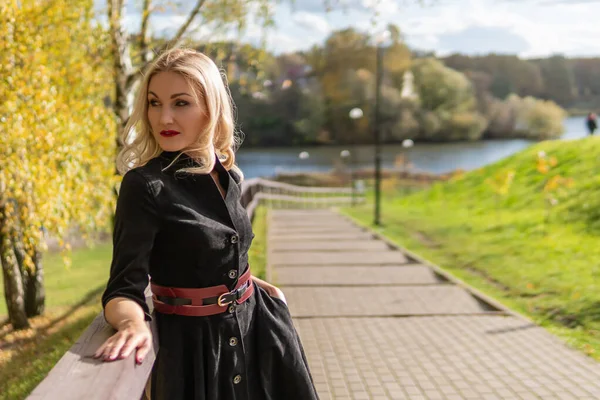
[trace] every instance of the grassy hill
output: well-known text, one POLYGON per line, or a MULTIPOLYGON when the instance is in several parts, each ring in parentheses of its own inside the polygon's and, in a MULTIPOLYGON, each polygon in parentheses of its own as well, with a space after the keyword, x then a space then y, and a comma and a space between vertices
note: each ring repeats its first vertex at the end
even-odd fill
MULTIPOLYGON (((436 184, 429 189, 408 195, 397 189, 390 189, 385 192, 382 206, 383 226, 380 231, 405 247, 419 253, 465 281, 539 323, 586 353, 600 359, 600 137, 567 142, 559 141, 542 142, 497 163, 465 174, 458 174, 450 181, 436 184)), ((368 225, 372 222, 372 205, 346 211, 368 225)))

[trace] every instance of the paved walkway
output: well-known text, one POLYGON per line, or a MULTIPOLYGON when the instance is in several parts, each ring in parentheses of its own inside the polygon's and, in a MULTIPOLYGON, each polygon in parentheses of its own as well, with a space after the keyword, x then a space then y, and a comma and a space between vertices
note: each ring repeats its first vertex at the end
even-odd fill
POLYGON ((500 309, 449 281, 429 266, 419 264, 406 255, 332 211, 318 210, 270 210, 268 241, 268 274, 285 292, 294 321, 301 337, 321 399, 600 399, 600 364, 567 347, 543 329, 518 316, 500 309))

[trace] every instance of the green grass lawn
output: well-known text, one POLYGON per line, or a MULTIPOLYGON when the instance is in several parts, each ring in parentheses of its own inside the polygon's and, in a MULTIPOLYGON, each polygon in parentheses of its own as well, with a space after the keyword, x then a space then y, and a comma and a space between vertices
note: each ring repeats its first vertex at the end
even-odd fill
POLYGON ((253 221, 253 230, 255 235, 249 253, 249 262, 251 269, 253 275, 261 279, 265 279, 266 267, 266 248, 267 226, 267 209, 264 207, 258 207, 255 211, 255 215, 253 221))
MULTIPOLYGON (((399 244, 425 257, 461 279, 542 325, 565 340, 569 344, 600 360, 600 179, 597 173, 600 162, 600 139, 591 138, 569 142, 544 142, 498 163, 409 195, 401 195, 400 191, 390 190, 383 195, 382 214, 383 227, 377 229, 399 244), (552 176, 572 177, 575 185, 545 193, 543 189, 552 176), (497 194, 491 179, 502 181, 510 171, 516 175, 505 196, 497 194), (538 154, 545 151, 545 159, 556 158, 557 164, 545 173, 538 171, 538 154), (553 207, 548 206, 547 197, 555 198, 553 207)), ((372 205, 344 210, 366 225, 373 224, 372 205)))
MULTIPOLYGON (((0 328, 0 400, 9 400, 24 399, 34 389, 101 311, 100 298, 108 277, 112 250, 112 244, 103 244, 90 249, 75 250, 72 254, 72 267, 65 268, 61 255, 49 253, 44 259, 47 305, 47 311, 44 316, 32 319, 33 328, 25 331, 11 332, 6 324, 0 328)), ((255 236, 249 256, 253 274, 264 279, 265 266, 266 210, 259 206, 253 224, 255 236)), ((4 319, 6 312, 3 293, 0 303, 0 319, 4 319)))
MULTIPOLYGON (((47 254, 43 260, 47 305, 48 309, 75 304, 89 294, 99 292, 106 284, 110 266, 112 245, 108 243, 98 245, 91 249, 73 251, 72 256, 72 265, 67 269, 60 254, 47 254)), ((8 314, 4 299, 4 286, 0 275, 0 293, 2 300, 0 304, 0 319, 8 314)))
MULTIPOLYGON (((47 309, 43 316, 31 319, 32 328, 21 332, 11 332, 6 324, 0 331, 0 345, 5 344, 0 352, 0 399, 23 399, 33 390, 62 356, 68 350, 96 316, 101 312, 100 297, 106 283, 110 265, 112 248, 111 244, 101 244, 92 248, 72 251, 72 265, 67 269, 60 254, 49 254, 44 257, 47 309)), ((7 313, 3 293, 0 303, 0 315, 7 313)))

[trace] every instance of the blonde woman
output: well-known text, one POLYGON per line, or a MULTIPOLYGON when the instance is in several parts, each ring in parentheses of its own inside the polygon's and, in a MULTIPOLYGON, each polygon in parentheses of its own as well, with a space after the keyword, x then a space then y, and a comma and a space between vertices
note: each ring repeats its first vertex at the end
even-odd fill
POLYGON ((240 202, 241 171, 235 166, 233 107, 229 92, 216 65, 205 55, 189 49, 175 49, 162 54, 150 68, 141 86, 131 118, 124 131, 124 147, 117 164, 124 175, 117 204, 113 243, 114 249, 109 281, 102 298, 106 320, 118 331, 98 349, 95 356, 107 361, 126 358, 134 351, 136 362, 140 363, 151 346, 151 334, 146 323, 150 318, 144 294, 150 278, 160 346, 151 379, 151 398, 164 400, 318 399, 300 341, 295 330, 282 292, 273 285, 251 276, 248 264, 248 252, 253 236, 251 224, 240 202))

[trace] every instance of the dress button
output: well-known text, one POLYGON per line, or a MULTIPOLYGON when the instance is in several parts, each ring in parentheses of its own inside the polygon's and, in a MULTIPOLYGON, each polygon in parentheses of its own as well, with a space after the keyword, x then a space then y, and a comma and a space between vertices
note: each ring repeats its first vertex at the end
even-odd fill
POLYGON ((241 375, 236 375, 233 380, 234 385, 235 384, 239 384, 240 383, 242 379, 241 375))
POLYGON ((229 345, 233 347, 235 347, 238 343, 238 339, 235 337, 231 337, 229 340, 229 345))
POLYGON ((236 278, 237 274, 237 271, 232 269, 233 270, 230 270, 228 274, 229 278, 233 279, 236 278))
POLYGON ((233 243, 234 244, 238 242, 238 237, 237 235, 233 235, 230 240, 232 244, 233 243))
POLYGON ((235 312, 235 307, 234 305, 230 305, 228 309, 228 312, 231 314, 235 312))

